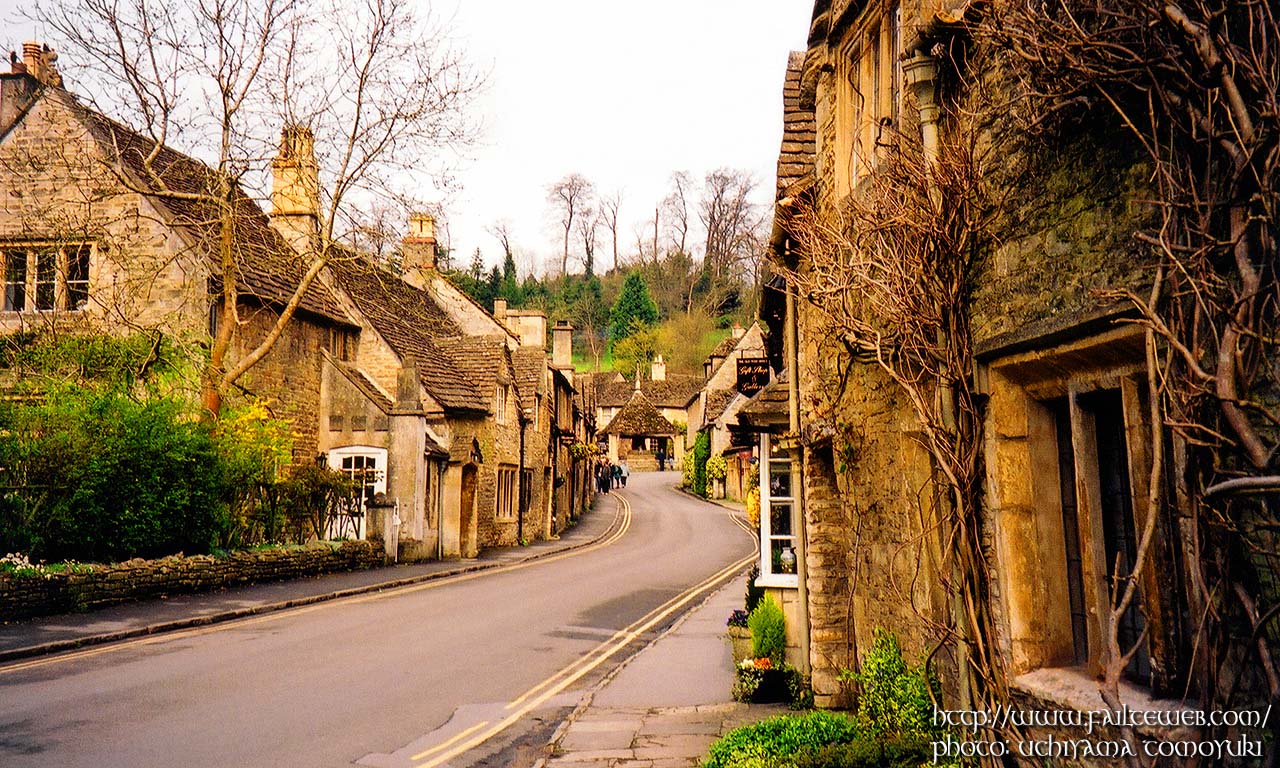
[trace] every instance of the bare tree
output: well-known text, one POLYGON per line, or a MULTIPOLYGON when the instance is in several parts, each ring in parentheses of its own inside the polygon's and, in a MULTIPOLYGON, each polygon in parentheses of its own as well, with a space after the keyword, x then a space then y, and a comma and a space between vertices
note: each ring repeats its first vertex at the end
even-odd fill
MULTIPOLYGON (((1280 544, 1274 495, 1280 486, 1276 364, 1280 298, 1277 264, 1280 253, 1280 154, 1280 22, 1273 3, 1250 0, 1119 0, 1103 4, 1062 0, 1052 3, 1003 6, 977 31, 1009 55, 1010 79, 1018 85, 1010 113, 1033 140, 1075 128, 1079 121, 1112 120, 1139 148, 1157 214, 1136 240, 1155 251, 1151 291, 1125 293, 1148 330, 1148 374, 1153 422, 1169 430, 1171 450, 1166 462, 1164 430, 1153 430, 1148 504, 1173 506, 1185 533, 1182 550, 1191 612, 1199 617, 1193 642, 1197 650, 1185 686, 1215 708, 1230 709, 1280 701, 1280 665, 1276 660, 1278 601, 1273 587, 1280 573, 1280 544)), ((1136 602, 1150 566, 1151 514, 1130 573, 1115 572, 1102 693, 1110 706, 1118 704, 1120 676, 1144 638, 1128 648, 1117 637, 1118 618, 1136 602)), ((1280 756, 1272 742, 1264 764, 1275 765, 1280 756)))
POLYGON ((618 217, 623 198, 623 191, 619 189, 609 196, 600 196, 600 219, 610 233, 611 239, 613 262, 612 268, 616 270, 619 266, 619 253, 618 249, 619 241, 619 224, 618 217))
POLYGON ((598 240, 598 230, 601 220, 599 215, 588 202, 581 209, 578 216, 578 234, 582 241, 583 253, 583 262, 585 274, 589 277, 595 274, 595 251, 598 240))
POLYGON ((759 207, 749 198, 755 187, 755 181, 748 172, 723 168, 707 174, 699 206, 698 216, 706 234, 704 253, 704 266, 715 279, 727 277, 738 263, 759 257, 760 249, 760 230, 763 218, 759 207))
POLYGON ((363 0, 353 5, 310 3, 299 0, 178 0, 161 4, 140 0, 67 0, 36 5, 33 18, 60 37, 90 100, 101 112, 118 115, 144 140, 119 143, 106 169, 126 186, 189 211, 217 265, 219 321, 204 374, 203 401, 210 414, 217 415, 228 392, 241 377, 269 353, 329 260, 350 252, 339 242, 368 221, 363 212, 376 200, 409 203, 409 191, 422 183, 411 175, 418 160, 440 146, 468 142, 472 129, 461 113, 480 83, 437 25, 417 14, 409 0, 363 0), (259 215, 249 196, 265 176, 283 125, 290 129, 285 144, 315 135, 322 140, 307 192, 317 198, 319 228, 295 271, 279 275, 289 282, 270 329, 261 339, 242 338, 243 255, 235 235, 243 217, 259 215), (194 152, 209 168, 175 183, 167 145, 194 152))
MULTIPOLYGON (((673 249, 683 253, 688 253, 687 242, 690 232, 690 196, 694 184, 688 172, 678 171, 671 175, 671 191, 661 202, 661 210, 665 214, 667 233, 673 249)), ((656 251, 656 226, 657 216, 655 212, 655 259, 659 257, 656 251)))
POLYGON ((570 246, 570 238, 574 230, 575 219, 594 198, 594 186, 587 178, 577 173, 571 173, 548 188, 547 200, 552 206, 558 222, 564 231, 560 269, 562 274, 567 274, 570 246))
POLYGON ((504 260, 509 259, 514 260, 514 253, 512 245, 511 224, 509 220, 502 219, 495 222, 485 229, 486 231, 498 240, 503 252, 504 260))

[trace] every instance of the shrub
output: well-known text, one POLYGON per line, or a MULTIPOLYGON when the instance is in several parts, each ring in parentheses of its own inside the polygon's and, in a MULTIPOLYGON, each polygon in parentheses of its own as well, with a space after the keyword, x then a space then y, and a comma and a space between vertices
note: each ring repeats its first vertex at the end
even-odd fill
POLYGON ((794 768, 915 768, 930 764, 933 759, 932 743, 922 738, 904 738, 900 740, 880 740, 872 738, 859 738, 847 743, 834 744, 818 748, 806 748, 797 753, 794 760, 794 768))
POLYGON ((807 749, 818 749, 827 745, 849 742, 857 736, 857 727, 851 719, 839 714, 821 711, 816 711, 797 716, 782 715, 730 731, 711 746, 704 768, 745 768, 749 766, 780 768, 795 766, 794 755, 807 749))
POLYGON ((775 665, 782 664, 786 646, 785 617, 781 609, 772 597, 766 595, 749 615, 748 622, 752 635, 752 653, 755 658, 770 658, 775 665))
POLYGON ((873 634, 873 644, 863 659, 860 672, 841 674, 842 679, 855 681, 861 688, 858 699, 857 720, 861 728, 871 736, 891 738, 922 738, 929 740, 940 737, 942 733, 934 723, 934 702, 938 699, 939 689, 938 680, 925 669, 924 665, 910 666, 904 661, 896 635, 877 628, 873 634))
POLYGON ((708 457, 706 464, 706 476, 708 480, 715 481, 725 480, 727 476, 727 460, 721 455, 717 455, 708 457))
POLYGON ((705 430, 698 433, 692 452, 693 475, 691 489, 696 494, 703 497, 707 496, 707 477, 706 466, 710 452, 710 433, 705 430))
POLYGON ((7 491, 0 501, 0 549, 24 551, 39 559, 107 560, 164 555, 179 551, 206 553, 217 538, 226 487, 224 468, 209 429, 191 416, 178 401, 166 398, 137 401, 120 391, 65 390, 37 404, 17 404, 0 414, 4 437, 0 442, 0 461, 7 491))

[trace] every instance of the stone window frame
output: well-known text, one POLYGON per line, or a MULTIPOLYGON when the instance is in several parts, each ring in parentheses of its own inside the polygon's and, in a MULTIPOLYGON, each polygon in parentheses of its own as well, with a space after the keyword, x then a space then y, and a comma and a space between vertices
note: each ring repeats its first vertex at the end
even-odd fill
POLYGON ((496 424, 504 425, 508 423, 508 413, 509 389, 508 385, 502 384, 496 385, 494 412, 496 424))
POLYGON ((755 583, 761 587, 799 588, 799 578, 797 573, 776 572, 774 567, 773 542, 789 541, 794 555, 798 540, 798 526, 802 518, 799 513, 802 499, 794 494, 798 487, 793 458, 774 458, 774 444, 780 441, 781 436, 764 431, 759 435, 758 452, 758 470, 760 474, 759 574, 755 583), (791 510, 790 519, 791 533, 787 535, 776 535, 773 530, 773 508, 775 504, 789 504, 791 510), (780 481, 785 475, 790 494, 775 495, 771 492, 775 478, 780 481))
POLYGON ((877 165, 881 153, 875 150, 884 142, 883 128, 897 123, 902 110, 903 76, 901 57, 903 15, 901 2, 894 2, 865 11, 846 35, 838 51, 834 70, 835 86, 835 174, 837 197, 842 198, 850 194, 877 165))
POLYGON ((497 519, 506 520, 514 519, 516 514, 516 479, 518 468, 514 465, 503 464, 498 466, 497 473, 495 515, 497 519))
POLYGON ((83 311, 89 303, 91 266, 96 250, 94 243, 85 241, 59 242, 33 242, 0 243, 0 279, 3 283, 3 289, 0 293, 0 313, 72 312, 83 311), (16 252, 23 254, 21 276, 11 272, 16 252))
MULTIPOLYGON (((1147 492, 1151 469, 1149 401, 1146 390, 1143 330, 1130 325, 1048 348, 1016 353, 988 361, 982 371, 990 398, 987 441, 988 497, 996 548, 996 576, 1014 678, 1044 669, 1062 668, 1092 679, 1103 668, 1110 600, 1103 514, 1100 501, 1096 421, 1082 401, 1098 393, 1118 393, 1121 405, 1132 523, 1139 532, 1149 513, 1147 492), (1086 648, 1082 654, 1073 628, 1067 533, 1065 527, 1055 404, 1060 408, 1064 402, 1069 411, 1081 590, 1085 613, 1086 648)), ((1147 604, 1144 614, 1149 626, 1147 648, 1155 669, 1176 667, 1177 649, 1163 646, 1167 628, 1164 624, 1176 597, 1157 588, 1158 557, 1150 557, 1139 579, 1138 599, 1147 604)), ((1156 541, 1151 552, 1158 552, 1161 545, 1156 541)))

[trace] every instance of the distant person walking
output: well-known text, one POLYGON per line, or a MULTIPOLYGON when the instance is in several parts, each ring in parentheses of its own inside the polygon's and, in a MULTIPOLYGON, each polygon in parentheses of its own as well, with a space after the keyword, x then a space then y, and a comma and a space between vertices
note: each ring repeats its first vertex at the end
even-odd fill
POLYGON ((667 456, 665 449, 660 448, 656 453, 656 457, 660 471, 665 471, 665 467, 667 456))
POLYGON ((597 489, 602 493, 608 493, 610 485, 610 465, 607 459, 602 458, 597 465, 596 472, 597 489))
POLYGON ((611 471, 612 482, 614 487, 620 487, 622 484, 622 471, 620 466, 616 464, 612 466, 611 471))
POLYGON ((630 472, 629 466, 626 459, 622 459, 619 466, 620 479, 622 488, 626 488, 630 472))

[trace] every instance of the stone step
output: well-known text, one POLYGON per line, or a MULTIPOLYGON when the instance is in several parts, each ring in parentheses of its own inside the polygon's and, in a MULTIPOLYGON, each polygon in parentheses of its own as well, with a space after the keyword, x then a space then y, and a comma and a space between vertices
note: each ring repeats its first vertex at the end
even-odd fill
POLYGON ((656 458, 652 453, 645 451, 633 451, 627 457, 628 465, 632 472, 652 472, 658 470, 658 463, 656 458))

